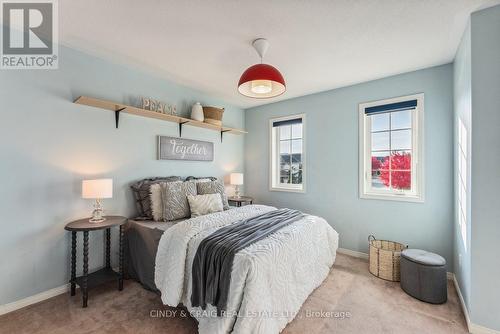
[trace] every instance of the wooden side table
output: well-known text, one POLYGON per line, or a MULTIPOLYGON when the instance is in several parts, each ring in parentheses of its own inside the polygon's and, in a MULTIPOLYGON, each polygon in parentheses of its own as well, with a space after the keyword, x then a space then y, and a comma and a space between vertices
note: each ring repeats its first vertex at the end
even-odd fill
POLYGON ((251 197, 242 196, 240 197, 228 197, 228 200, 229 204, 234 204, 237 206, 235 207, 240 207, 244 204, 253 204, 253 198, 251 197))
POLYGON ((71 296, 75 296, 76 285, 78 284, 82 290, 83 308, 87 307, 88 297, 88 289, 112 280, 118 280, 118 289, 123 291, 123 264, 124 258, 123 254, 124 224, 127 222, 127 218, 122 216, 106 216, 106 221, 99 223, 90 223, 88 218, 75 221, 69 223, 65 226, 65 230, 71 231, 72 236, 71 259, 71 296), (105 249, 106 261, 105 267, 92 273, 88 274, 89 231, 105 230, 106 230, 106 245, 105 249), (111 227, 119 225, 119 272, 114 271, 111 267, 110 254, 110 249, 111 227), (76 254, 77 232, 83 232, 83 275, 76 278, 76 254))

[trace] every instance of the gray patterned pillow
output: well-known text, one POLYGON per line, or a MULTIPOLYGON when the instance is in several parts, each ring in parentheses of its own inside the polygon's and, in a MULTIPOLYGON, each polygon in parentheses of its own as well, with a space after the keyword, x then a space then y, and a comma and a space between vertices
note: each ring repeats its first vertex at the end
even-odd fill
POLYGON ((169 182, 180 181, 182 177, 176 176, 172 176, 168 177, 157 177, 149 178, 138 181, 131 184, 131 189, 132 189, 138 213, 139 219, 149 220, 153 219, 151 207, 150 192, 150 186, 157 183, 164 182, 169 182))
POLYGON ((190 208, 187 196, 191 195, 195 196, 197 193, 196 182, 187 181, 185 182, 172 182, 166 183, 164 189, 162 186, 163 194, 163 201, 164 219, 168 221, 189 217, 191 216, 190 208))
POLYGON ((196 184, 197 188, 197 192, 199 195, 210 194, 219 193, 221 196, 222 201, 224 210, 228 210, 229 206, 227 196, 225 192, 225 188, 223 184, 219 181, 213 181, 209 182, 201 182, 196 184))
POLYGON ((191 217, 196 217, 212 213, 217 212, 223 211, 223 207, 222 200, 220 194, 216 193, 214 194, 210 194, 191 196, 192 195, 187 196, 190 205, 191 217))
POLYGON ((215 181, 218 179, 215 177, 201 177, 190 176, 186 177, 185 181, 207 180, 208 179, 210 181, 215 181))

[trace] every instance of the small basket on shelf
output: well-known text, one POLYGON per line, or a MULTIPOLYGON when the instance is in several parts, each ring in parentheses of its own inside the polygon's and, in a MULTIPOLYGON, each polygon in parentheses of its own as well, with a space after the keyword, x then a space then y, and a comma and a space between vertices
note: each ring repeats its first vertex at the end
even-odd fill
POLYGON ((409 246, 397 242, 385 240, 378 240, 372 235, 368 236, 369 246, 369 270, 374 276, 391 281, 400 281, 400 264, 401 252, 409 246))
POLYGON ((222 126, 222 121, 224 110, 224 108, 219 108, 208 106, 203 106, 204 120, 204 122, 215 125, 220 126, 222 126))

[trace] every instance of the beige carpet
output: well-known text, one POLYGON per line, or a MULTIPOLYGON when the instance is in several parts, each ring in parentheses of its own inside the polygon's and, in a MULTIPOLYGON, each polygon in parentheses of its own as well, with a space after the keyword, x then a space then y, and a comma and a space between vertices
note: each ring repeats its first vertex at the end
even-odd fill
MULTIPOLYGON (((309 334, 326 333, 466 333, 466 325, 453 284, 448 285, 448 303, 441 305, 433 305, 421 302, 408 296, 400 289, 399 284, 381 280, 368 273, 366 261, 339 254, 336 262, 327 279, 305 302, 298 316, 285 329, 282 333, 305 333, 309 334), (342 312, 347 316, 341 318, 342 312)), ((126 281, 125 288, 122 292, 118 292, 114 283, 89 291, 89 308, 81 309, 81 297, 78 291, 75 297, 64 294, 0 317, 0 333, 176 333, 197 333, 197 324, 193 319, 183 316, 180 309, 163 307, 157 295, 142 288, 139 284, 132 281, 126 281), (158 310, 177 311, 177 317, 154 317, 159 314, 158 310)))

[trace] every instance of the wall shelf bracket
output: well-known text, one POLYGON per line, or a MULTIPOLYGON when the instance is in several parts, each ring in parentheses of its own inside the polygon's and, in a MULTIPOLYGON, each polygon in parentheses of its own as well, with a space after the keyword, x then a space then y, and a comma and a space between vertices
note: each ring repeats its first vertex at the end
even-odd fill
POLYGON ((223 141, 223 135, 225 132, 229 132, 231 130, 221 130, 220 134, 221 136, 221 144, 223 141))
POLYGON ((179 136, 181 139, 182 135, 182 128, 183 124, 185 124, 189 122, 190 121, 186 121, 182 122, 179 122, 179 136))
POLYGON ((117 130, 119 126, 119 122, 120 112, 127 108, 123 107, 125 108, 122 108, 115 110, 115 122, 116 128, 117 130))

